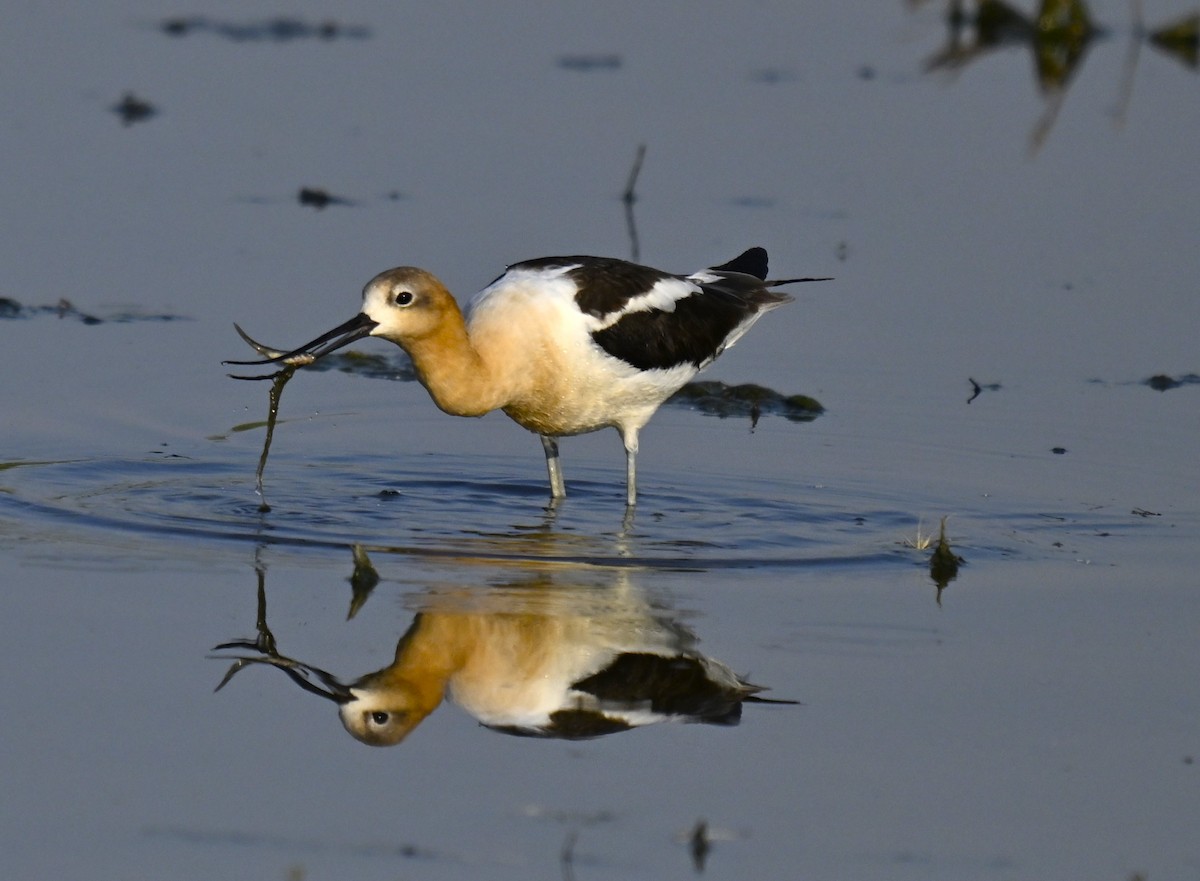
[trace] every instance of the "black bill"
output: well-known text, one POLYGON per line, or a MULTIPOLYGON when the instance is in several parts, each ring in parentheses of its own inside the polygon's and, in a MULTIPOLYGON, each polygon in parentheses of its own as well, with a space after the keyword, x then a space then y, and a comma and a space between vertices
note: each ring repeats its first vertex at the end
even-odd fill
MULTIPOLYGON (((349 687, 327 672, 275 653, 253 656, 210 656, 216 659, 226 659, 234 662, 215 690, 218 691, 226 685, 238 671, 251 664, 261 664, 278 668, 288 675, 295 683, 305 690, 341 705, 355 699, 349 687)), ((213 651, 245 648, 260 649, 256 643, 248 641, 237 641, 216 646, 213 651)))
MULTIPOLYGON (((273 349, 255 341, 238 328, 238 332, 247 343, 259 353, 268 356, 258 360, 228 360, 221 362, 226 365, 253 366, 280 364, 286 367, 298 367, 310 364, 328 354, 368 335, 378 324, 364 313, 358 313, 355 317, 304 345, 290 351, 281 351, 273 349)), ((252 380, 272 378, 275 374, 260 376, 235 376, 234 378, 252 380)))

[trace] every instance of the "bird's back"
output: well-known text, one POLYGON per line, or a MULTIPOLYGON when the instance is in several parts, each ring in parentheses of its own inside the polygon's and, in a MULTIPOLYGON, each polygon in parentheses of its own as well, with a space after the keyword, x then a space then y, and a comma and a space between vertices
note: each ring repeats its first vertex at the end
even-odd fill
POLYGON ((551 435, 582 433, 606 426, 643 425, 658 406, 733 343, 765 312, 791 300, 790 296, 770 290, 772 282, 766 281, 766 252, 753 248, 728 263, 686 277, 613 258, 582 256, 547 257, 515 264, 473 299, 469 317, 470 336, 490 363, 507 365, 508 381, 517 392, 505 412, 528 429, 551 435))

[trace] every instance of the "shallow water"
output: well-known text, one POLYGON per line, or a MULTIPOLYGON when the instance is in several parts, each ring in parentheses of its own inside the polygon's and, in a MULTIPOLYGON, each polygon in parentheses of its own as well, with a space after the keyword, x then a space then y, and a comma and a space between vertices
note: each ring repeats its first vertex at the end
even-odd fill
POLYGON ((1191 11, 1180 4, 1090 4, 1106 35, 1090 44, 1065 88, 1037 84, 1029 45, 1007 44, 952 70, 926 70, 950 43, 940 3, 760 5, 742 10, 621 6, 403 9, 372 2, 342 4, 332 32, 321 9, 172 10, 186 33, 164 33, 164 9, 110 1, 62 13, 15 9, 0 41, 19 74, 0 85, 6 219, 0 245, 0 387, 0 557, 5 705, 0 873, 5 877, 673 878, 697 873, 688 836, 706 822, 705 877, 1005 878, 1188 878, 1200 871, 1196 658, 1200 386, 1155 390, 1146 379, 1197 373, 1196 142, 1196 69, 1142 37, 1191 11), (247 354, 231 323, 275 344, 305 340, 352 315, 362 283, 389 264, 422 264, 466 295, 516 260, 565 251, 631 256, 680 272, 725 260, 752 243, 768 247, 774 274, 836 275, 769 316, 704 376, 816 397, 827 410, 813 422, 716 416, 665 406, 643 433, 637 514, 624 515, 622 448, 612 431, 562 442, 569 498, 549 509, 540 444, 500 415, 461 421, 439 414, 417 384, 304 370, 288 386, 265 481, 266 513, 254 488, 267 388, 228 380, 219 361, 247 354), (494 733, 449 701, 395 748, 372 751, 346 735, 333 708, 266 666, 250 666, 214 695, 229 663, 209 658, 213 645, 255 637, 260 595, 279 653, 347 681, 389 664, 401 635, 448 596, 498 616, 602 608, 619 596, 649 616, 604 632, 668 633, 792 705, 744 704, 738 725, 663 723, 577 742, 494 733), (631 238, 620 196, 639 144, 646 144, 631 238), (157 112, 127 124, 112 109, 128 90, 157 112), (941 519, 956 570, 930 568, 941 519), (354 546, 370 554, 379 583, 355 577, 354 546), (302 186, 334 195, 324 209, 298 203, 302 186))

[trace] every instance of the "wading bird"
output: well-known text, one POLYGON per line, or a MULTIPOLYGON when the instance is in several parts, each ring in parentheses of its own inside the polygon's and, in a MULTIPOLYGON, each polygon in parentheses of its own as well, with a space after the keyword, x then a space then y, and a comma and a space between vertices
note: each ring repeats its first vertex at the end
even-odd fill
POLYGON ((613 258, 583 256, 547 257, 514 264, 473 299, 465 315, 446 287, 427 270, 403 266, 382 272, 365 285, 360 314, 298 349, 280 353, 245 338, 268 359, 226 362, 240 365, 306 365, 362 337, 377 336, 397 344, 410 356, 419 380, 440 409, 455 416, 481 416, 498 408, 523 427, 541 436, 553 499, 566 496, 556 439, 614 426, 621 435, 626 453, 627 506, 636 505, 636 459, 640 431, 661 404, 741 337, 762 314, 793 299, 771 288, 820 278, 767 279, 767 252, 756 246, 725 264, 683 276, 613 258))

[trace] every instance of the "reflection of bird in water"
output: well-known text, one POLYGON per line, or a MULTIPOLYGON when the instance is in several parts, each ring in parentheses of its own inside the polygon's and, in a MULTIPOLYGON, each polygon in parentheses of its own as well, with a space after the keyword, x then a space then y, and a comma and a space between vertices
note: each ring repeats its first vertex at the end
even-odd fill
POLYGON ((347 685, 324 671, 278 654, 272 637, 263 639, 263 621, 258 642, 227 643, 218 649, 256 648, 263 654, 238 658, 223 683, 248 662, 278 666, 305 689, 338 703, 342 723, 355 738, 372 745, 399 744, 447 695, 487 727, 509 734, 575 739, 592 737, 668 720, 737 725, 743 702, 786 703, 757 697, 762 688, 737 676, 724 664, 699 653, 694 635, 671 618, 669 610, 652 607, 640 591, 625 583, 611 588, 554 586, 539 582, 484 591, 450 590, 423 597, 422 609, 398 644, 392 663, 347 685))
POLYGON ((351 320, 294 351, 281 352, 248 340, 267 359, 226 363, 304 365, 365 336, 380 336, 408 352, 419 379, 440 409, 455 416, 481 416, 498 408, 542 439, 553 498, 566 495, 556 438, 616 427, 626 449, 627 505, 636 504, 636 458, 639 432, 661 404, 738 339, 764 313, 792 299, 769 289, 810 278, 767 280, 767 253, 754 247, 728 263, 683 277, 617 259, 580 256, 542 258, 515 264, 473 299, 466 319, 449 290, 429 272, 412 267, 398 267, 377 275, 364 289, 362 311, 351 320))

